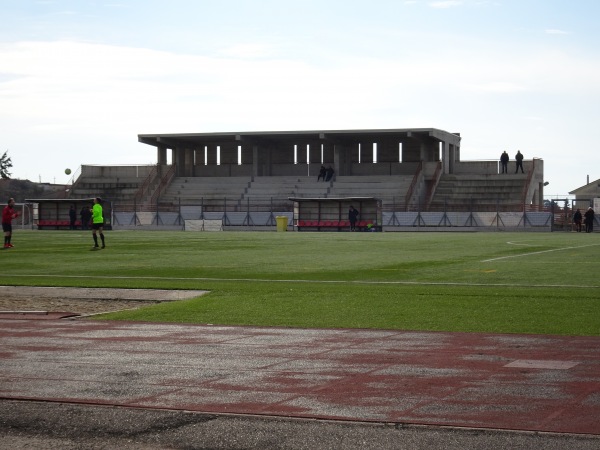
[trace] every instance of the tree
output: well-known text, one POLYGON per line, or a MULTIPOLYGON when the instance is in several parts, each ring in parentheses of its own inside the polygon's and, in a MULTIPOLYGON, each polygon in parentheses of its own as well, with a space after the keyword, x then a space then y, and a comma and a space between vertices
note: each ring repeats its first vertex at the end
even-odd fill
POLYGON ((8 157, 7 152, 6 150, 0 159, 0 177, 3 179, 9 179, 11 174, 12 173, 8 171, 12 166, 12 162, 10 157, 8 157))

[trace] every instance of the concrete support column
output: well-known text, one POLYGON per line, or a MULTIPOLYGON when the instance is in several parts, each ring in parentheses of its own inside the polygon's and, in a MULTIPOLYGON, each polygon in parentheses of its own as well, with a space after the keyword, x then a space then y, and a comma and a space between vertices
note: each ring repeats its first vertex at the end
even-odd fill
POLYGON ((237 165, 238 161, 238 146, 237 142, 233 144, 221 145, 220 150, 220 164, 223 165, 227 164, 230 165, 237 165))
MULTIPOLYGON (((269 152, 272 165, 273 164, 294 164, 294 144, 285 144, 285 148, 277 148, 269 147, 269 152)), ((301 144, 297 144, 298 156, 300 161, 305 163, 306 142, 305 144, 299 143, 301 144)))
POLYGON ((451 169, 453 166, 451 163, 451 161, 449 145, 447 142, 443 141, 441 144, 442 154, 442 173, 446 174, 450 174, 451 173, 451 169))
POLYGON ((377 161, 380 163, 398 163, 399 159, 399 142, 395 141, 386 140, 378 142, 377 150, 377 161))
POLYGON ((354 159, 358 160, 358 144, 354 144, 350 145, 339 143, 334 144, 334 169, 338 175, 352 175, 352 164, 354 159))
POLYGON ((309 149, 309 161, 310 163, 319 164, 321 161, 321 143, 311 143, 309 149))
POLYGON ((217 164, 217 145, 212 144, 214 145, 208 145, 207 148, 207 165, 211 166, 216 166, 217 164))
POLYGON ((416 161, 423 161, 427 162, 440 161, 439 148, 439 144, 437 141, 435 142, 422 141, 420 144, 420 159, 416 161))
POLYGON ((162 165, 166 165, 167 163, 167 147, 163 146, 158 146, 157 149, 157 162, 159 166, 162 165))
MULTIPOLYGON (((339 144, 334 145, 333 158, 333 167, 335 174, 340 175, 346 175, 344 168, 344 160, 345 158, 343 146, 339 144)), ((324 163, 325 167, 329 167, 330 163, 324 163)))
POLYGON ((324 164, 329 163, 333 163, 334 159, 334 154, 335 146, 333 143, 329 142, 324 142, 323 145, 323 162, 324 164))
POLYGON ((413 138, 410 138, 403 142, 402 149, 402 162, 415 162, 426 161, 424 153, 423 143, 413 138))
POLYGON ((190 176, 196 176, 197 171, 197 167, 200 163, 200 157, 201 159, 200 153, 198 149, 194 148, 193 150, 192 148, 192 175, 190 176))
POLYGON ((181 147, 175 147, 173 154, 173 164, 176 166, 175 175, 180 177, 185 176, 185 149, 181 147))
POLYGON ((272 151, 269 147, 255 145, 253 148, 253 176, 267 176, 271 175, 271 166, 272 162, 271 155, 272 151))
POLYGON ((359 162, 359 160, 360 146, 358 142, 354 143, 348 144, 344 144, 343 149, 347 156, 347 160, 349 164, 354 164, 359 162))
POLYGON ((241 161, 242 165, 246 165, 253 164, 254 158, 254 147, 256 146, 251 147, 247 145, 243 145, 241 149, 241 161))
POLYGON ((459 159, 457 154, 458 152, 458 147, 453 144, 448 144, 449 146, 449 154, 450 162, 449 173, 453 174, 455 171, 455 163, 460 160, 459 159))
POLYGON ((364 164, 369 164, 373 163, 374 158, 373 157, 373 142, 368 141, 370 142, 362 142, 361 145, 361 163, 364 164))
POLYGON ((194 155, 194 151, 191 149, 184 149, 184 168, 183 170, 184 176, 193 176, 194 155))
POLYGON ((253 164, 252 172, 252 176, 254 177, 259 176, 259 150, 257 145, 253 145, 252 148, 252 166, 253 164))

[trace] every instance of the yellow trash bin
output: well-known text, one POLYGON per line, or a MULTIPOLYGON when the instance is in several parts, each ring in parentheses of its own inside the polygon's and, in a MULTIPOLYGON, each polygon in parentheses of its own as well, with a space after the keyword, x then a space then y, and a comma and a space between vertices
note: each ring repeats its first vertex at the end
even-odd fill
POLYGON ((276 216, 277 232, 283 232, 287 231, 288 221, 288 217, 286 216, 276 216))

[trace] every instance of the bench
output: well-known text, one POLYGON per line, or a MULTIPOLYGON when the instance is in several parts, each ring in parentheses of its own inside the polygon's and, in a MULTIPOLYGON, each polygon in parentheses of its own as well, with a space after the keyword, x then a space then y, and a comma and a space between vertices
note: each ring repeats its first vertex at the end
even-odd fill
MULTIPOLYGON (((338 220, 324 220, 320 221, 316 220, 298 220, 296 225, 298 230, 305 228, 321 230, 335 230, 339 231, 345 228, 349 228, 350 222, 346 220, 336 221, 338 220)), ((363 220, 356 223, 356 227, 364 231, 371 227, 369 226, 370 224, 372 228, 376 228, 376 225, 371 221, 363 220)))
MULTIPOLYGON (((38 225, 38 229, 70 229, 70 220, 38 220, 37 227, 38 225)), ((82 222, 78 219, 75 223, 75 227, 80 227, 82 222)))

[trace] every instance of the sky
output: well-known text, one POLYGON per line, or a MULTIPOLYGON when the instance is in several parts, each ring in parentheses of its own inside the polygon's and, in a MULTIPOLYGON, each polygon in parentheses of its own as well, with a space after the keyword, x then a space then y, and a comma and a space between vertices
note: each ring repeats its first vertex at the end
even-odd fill
POLYGON ((0 0, 0 155, 6 151, 13 162, 12 178, 53 183, 67 183, 66 167, 75 171, 82 165, 156 164, 156 148, 138 142, 137 134, 315 130, 434 128, 461 133, 461 160, 497 160, 504 149, 513 160, 518 149, 528 158, 544 159, 546 197, 561 198, 573 190, 600 178, 600 152, 594 139, 600 118, 600 0, 277 0, 0 0))

